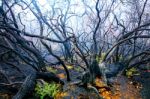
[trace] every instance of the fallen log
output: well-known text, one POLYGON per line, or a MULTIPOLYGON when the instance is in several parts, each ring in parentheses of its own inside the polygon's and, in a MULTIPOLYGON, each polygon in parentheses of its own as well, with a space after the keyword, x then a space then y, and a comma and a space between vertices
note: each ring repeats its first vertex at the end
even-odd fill
POLYGON ((26 96, 26 94, 33 91, 34 89, 36 77, 36 74, 34 73, 32 74, 31 74, 28 76, 26 78, 24 82, 19 90, 15 96, 14 95, 12 99, 21 99, 26 96))
POLYGON ((9 94, 13 94, 17 93, 18 89, 18 87, 14 85, 10 85, 12 86, 5 84, 7 85, 0 83, 0 93, 7 94, 5 93, 9 94))
POLYGON ((58 83, 64 84, 64 82, 58 78, 55 74, 47 72, 36 72, 38 73, 33 73, 28 76, 27 76, 25 80, 21 86, 21 87, 15 96, 14 95, 12 99, 23 99, 27 94, 28 93, 32 93, 32 92, 34 89, 36 81, 36 79, 42 79, 46 81, 54 81, 58 83))
POLYGON ((37 75, 37 79, 42 79, 49 82, 52 81, 56 81, 54 82, 61 83, 63 86, 64 82, 61 80, 59 80, 61 79, 57 77, 54 73, 46 72, 38 72, 37 75))

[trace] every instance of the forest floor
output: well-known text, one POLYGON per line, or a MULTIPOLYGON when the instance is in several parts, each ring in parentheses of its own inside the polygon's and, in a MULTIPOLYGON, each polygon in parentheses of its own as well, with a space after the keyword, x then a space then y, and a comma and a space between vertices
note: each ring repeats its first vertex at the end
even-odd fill
MULTIPOLYGON (((114 79, 114 83, 110 88, 110 90, 108 90, 106 85, 103 83, 101 79, 97 77, 95 81, 95 85, 91 85, 96 88, 101 96, 105 99, 143 99, 141 95, 142 84, 138 81, 135 79, 130 79, 124 76, 119 76, 115 78, 114 79)), ((97 99, 97 95, 88 90, 83 87, 80 87, 74 84, 75 82, 79 82, 78 81, 76 78, 82 73, 79 73, 80 69, 79 67, 76 68, 68 65, 67 68, 68 66, 73 81, 68 83, 66 83, 65 88, 65 93, 69 93, 67 95, 68 98, 67 99, 97 99)), ((63 68, 61 67, 56 67, 55 69, 58 71, 57 74, 62 80, 66 81, 66 77, 63 71, 63 68)), ((51 68, 50 71, 53 71, 51 68)), ((145 85, 144 87, 146 87, 145 85)), ((65 99, 67 98, 63 98, 65 99)), ((144 99, 146 99, 145 97, 144 99)))
MULTIPOLYGON (((150 93, 150 73, 148 72, 142 72, 140 75, 136 76, 134 76, 131 78, 130 79, 124 76, 119 76, 115 78, 113 78, 114 80, 113 85, 108 90, 106 84, 103 83, 101 79, 97 77, 94 85, 88 85, 97 89, 99 94, 100 95, 105 99, 150 99, 149 97, 150 93)), ((69 69, 72 80, 71 82, 67 82, 66 79, 66 75, 62 66, 48 67, 47 70, 54 73, 65 82, 65 85, 63 87, 63 95, 59 93, 56 95, 55 99, 98 99, 98 97, 96 93, 90 90, 84 87, 80 86, 75 83, 77 83, 81 80, 77 79, 82 73, 82 69, 79 67, 74 67, 70 65, 67 65, 68 70, 69 69)), ((22 76, 23 75, 18 75, 19 73, 18 71, 12 70, 12 72, 8 72, 8 67, 4 65, 6 64, 1 64, 1 69, 5 70, 5 72, 11 79, 13 81, 16 79, 20 80, 22 76), (4 66, 6 67, 3 67, 4 66)), ((11 99, 12 95, 8 94, 0 93, 0 99, 11 99)), ((5 81, 1 79, 0 79, 0 83, 5 83, 5 81)), ((3 78, 1 76, 0 74, 0 78, 3 78)), ((36 99, 34 98, 29 98, 32 99, 36 99)), ((24 70, 24 68, 21 69, 24 70)), ((30 73, 32 71, 31 69, 30 73)))

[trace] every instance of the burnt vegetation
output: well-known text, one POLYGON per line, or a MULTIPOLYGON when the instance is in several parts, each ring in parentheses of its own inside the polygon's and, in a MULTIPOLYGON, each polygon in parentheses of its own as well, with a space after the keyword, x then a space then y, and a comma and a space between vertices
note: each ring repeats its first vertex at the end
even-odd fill
POLYGON ((91 6, 86 0, 82 0, 82 4, 84 11, 82 14, 77 13, 71 10, 74 6, 71 0, 64 0, 63 2, 66 4, 64 9, 60 6, 56 6, 58 2, 48 2, 49 4, 48 8, 41 6, 38 0, 2 0, 0 8, 0 93, 8 93, 13 95, 13 99, 21 99, 25 97, 28 92, 33 92, 35 84, 37 79, 42 79, 47 82, 52 81, 63 84, 67 82, 72 81, 73 79, 67 66, 68 64, 74 67, 80 67, 83 75, 78 75, 80 80, 81 80, 80 85, 85 85, 86 87, 90 83, 92 84, 97 77, 99 77, 108 85, 107 89, 109 89, 109 85, 113 83, 110 79, 119 75, 125 75, 126 71, 134 67, 142 72, 148 69, 150 65, 150 14, 148 10, 150 2, 149 0, 141 0, 141 2, 138 0, 109 0, 109 2, 105 2, 105 0, 95 0, 91 6), (62 66, 67 77, 65 81, 60 79, 56 74, 48 71, 47 68, 49 66, 62 66), (34 25, 29 26, 30 22, 26 20, 26 14, 31 15, 34 22, 34 25), (118 11, 118 6, 127 6, 122 10, 118 11), (52 57, 47 59, 46 56, 52 57), (21 11, 17 11, 18 8, 21 11), (58 48, 54 48, 55 45, 58 48), (73 22, 72 20, 76 18, 73 22))

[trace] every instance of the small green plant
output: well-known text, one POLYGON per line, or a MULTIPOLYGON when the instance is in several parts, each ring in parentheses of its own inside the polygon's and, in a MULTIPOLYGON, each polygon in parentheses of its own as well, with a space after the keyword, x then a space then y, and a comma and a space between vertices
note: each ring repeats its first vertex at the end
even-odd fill
POLYGON ((57 70, 49 66, 47 66, 46 69, 50 72, 54 73, 55 75, 58 71, 57 70))
POLYGON ((78 72, 82 71, 81 70, 81 67, 77 67, 74 69, 78 72))
POLYGON ((134 75, 140 75, 137 69, 133 67, 131 69, 127 70, 126 71, 126 76, 129 78, 133 76, 134 75))
POLYGON ((42 85, 39 83, 37 83, 35 88, 36 94, 41 98, 39 99, 44 99, 45 96, 54 97, 55 97, 55 96, 60 90, 60 84, 57 84, 53 82, 51 83, 46 83, 46 82, 42 85))

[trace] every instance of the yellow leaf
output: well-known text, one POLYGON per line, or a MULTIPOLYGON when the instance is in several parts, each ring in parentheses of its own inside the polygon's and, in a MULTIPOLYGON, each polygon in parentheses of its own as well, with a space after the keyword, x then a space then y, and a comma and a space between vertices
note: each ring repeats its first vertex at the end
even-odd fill
POLYGON ((73 66, 71 65, 66 65, 68 69, 73 69, 73 66))
POLYGON ((61 93, 57 93, 54 99, 63 99, 63 97, 65 97, 69 95, 67 92, 59 92, 61 93))

